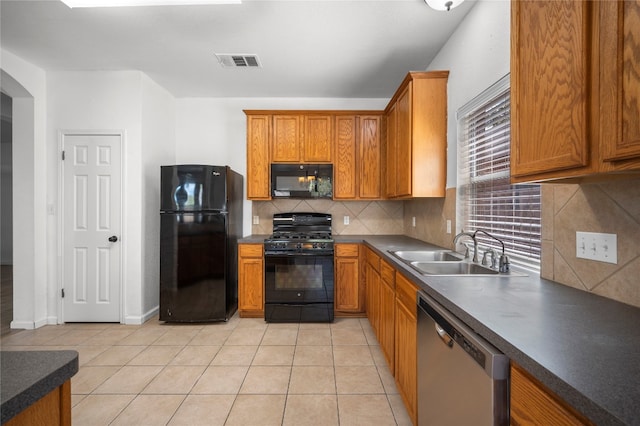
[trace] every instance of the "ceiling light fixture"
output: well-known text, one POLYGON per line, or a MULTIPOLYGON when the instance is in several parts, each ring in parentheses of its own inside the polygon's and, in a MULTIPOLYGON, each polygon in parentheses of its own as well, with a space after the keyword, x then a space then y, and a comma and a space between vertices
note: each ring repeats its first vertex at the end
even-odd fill
POLYGON ((457 6, 465 0, 424 0, 428 5, 435 10, 440 11, 449 11, 457 6))
POLYGON ((60 0, 70 8, 91 7, 119 7, 142 6, 162 6, 185 5, 209 5, 232 4, 240 4, 242 0, 60 0))

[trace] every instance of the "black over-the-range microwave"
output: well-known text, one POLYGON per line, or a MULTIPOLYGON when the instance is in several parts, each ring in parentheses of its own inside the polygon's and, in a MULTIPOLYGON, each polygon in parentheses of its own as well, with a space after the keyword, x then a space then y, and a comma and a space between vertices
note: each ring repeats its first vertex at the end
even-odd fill
POLYGON ((271 164, 271 180, 272 198, 332 198, 332 192, 333 164, 271 164))

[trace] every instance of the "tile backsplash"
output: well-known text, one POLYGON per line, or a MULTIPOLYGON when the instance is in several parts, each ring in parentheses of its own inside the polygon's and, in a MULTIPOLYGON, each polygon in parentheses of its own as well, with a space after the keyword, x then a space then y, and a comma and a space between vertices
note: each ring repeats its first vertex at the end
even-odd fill
POLYGON ((542 188, 542 251, 541 276, 569 286, 594 293, 632 305, 640 307, 640 179, 634 179, 595 184, 544 184, 542 188), (576 231, 617 234, 618 264, 613 264, 576 258, 576 231))
POLYGON ((422 198, 405 201, 404 212, 404 235, 444 247, 453 248, 453 241, 456 231, 456 188, 447 188, 445 198, 422 198), (446 220, 451 220, 451 233, 447 233, 446 224, 446 220), (416 217, 416 227, 413 226, 413 217, 416 217))
POLYGON ((403 201, 344 201, 322 200, 289 200, 256 201, 252 202, 252 216, 259 216, 259 225, 252 225, 252 234, 271 234, 273 225, 272 221, 274 213, 287 212, 319 212, 332 214, 332 234, 339 235, 374 234, 379 235, 403 233, 403 201), (349 225, 344 224, 344 216, 349 216, 349 225))

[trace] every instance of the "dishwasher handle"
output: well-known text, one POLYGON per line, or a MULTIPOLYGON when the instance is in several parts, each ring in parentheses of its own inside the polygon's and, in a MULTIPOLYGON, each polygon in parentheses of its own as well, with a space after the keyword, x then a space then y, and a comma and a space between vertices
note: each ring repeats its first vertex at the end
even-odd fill
POLYGON ((454 341, 452 337, 440 326, 436 323, 434 323, 436 332, 441 340, 444 342, 447 347, 452 348, 454 344, 454 341))

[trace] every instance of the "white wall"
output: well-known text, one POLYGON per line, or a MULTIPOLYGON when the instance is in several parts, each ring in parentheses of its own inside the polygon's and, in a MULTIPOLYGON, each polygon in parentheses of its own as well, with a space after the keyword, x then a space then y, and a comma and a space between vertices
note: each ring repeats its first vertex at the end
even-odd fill
MULTIPOLYGON (((246 117, 243 110, 276 109, 335 110, 383 110, 390 99, 368 99, 302 98, 185 98, 176 100, 176 164, 194 164, 228 165, 245 177, 244 192, 246 198, 246 117)), ((243 209, 244 217, 243 232, 245 236, 251 234, 251 202, 246 200, 243 209)))
POLYGON ((7 51, 1 50, 0 55, 2 62, 2 78, 0 82, 3 91, 13 98, 13 177, 14 181, 13 196, 13 279, 14 283, 13 304, 14 316, 11 328, 34 328, 48 323, 47 302, 46 267, 35 268, 34 265, 46 266, 46 230, 47 226, 45 189, 46 185, 45 163, 46 141, 45 137, 46 119, 46 78, 44 70, 38 68, 7 51))
MULTIPOLYGON (((49 171, 48 202, 57 206, 57 176, 60 163, 57 142, 59 131, 64 130, 123 131, 125 135, 123 151, 123 227, 120 240, 122 244, 124 280, 122 284, 124 297, 123 318, 125 323, 142 323, 156 312, 159 287, 159 194, 159 164, 174 161, 174 124, 175 110, 172 96, 145 75, 137 71, 90 72, 63 72, 57 71, 48 73, 49 112, 48 136, 50 140, 48 156, 49 171)), ((50 241, 50 263, 55 272, 50 275, 50 289, 57 288, 56 231, 50 241)), ((55 313, 56 291, 50 311, 55 313)))
POLYGON ((456 111, 465 104, 508 73, 510 68, 510 4, 508 0, 479 0, 469 12, 461 24, 429 65, 427 70, 450 70, 448 85, 448 146, 447 188, 457 187, 457 130, 456 111))
POLYGON ((159 214, 160 206, 160 166, 164 164, 171 164, 175 162, 175 101, 172 95, 148 77, 142 73, 142 121, 142 165, 141 169, 142 175, 142 249, 140 260, 143 264, 142 291, 142 316, 138 322, 144 322, 157 312, 159 301, 159 252, 160 218, 159 214))

